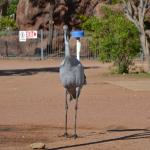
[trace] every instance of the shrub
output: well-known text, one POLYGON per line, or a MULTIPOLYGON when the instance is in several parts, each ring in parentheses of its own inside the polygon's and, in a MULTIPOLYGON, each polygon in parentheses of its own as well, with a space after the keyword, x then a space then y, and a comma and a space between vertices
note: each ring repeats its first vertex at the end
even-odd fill
POLYGON ((9 30, 12 29, 10 30, 16 29, 16 25, 15 20, 12 19, 6 16, 7 17, 0 17, 0 31, 1 31, 9 29, 9 30))
POLYGON ((139 53, 140 49, 140 44, 139 39, 138 32, 135 26, 131 22, 127 20, 123 14, 118 12, 113 12, 109 7, 108 9, 105 5, 102 9, 105 15, 101 18, 91 17, 87 18, 86 20, 81 26, 84 30, 88 31, 88 34, 92 37, 90 41, 90 46, 93 51, 99 51, 99 59, 103 61, 114 61, 114 63, 117 67, 118 68, 117 72, 120 73, 128 73, 129 67, 129 66, 132 62, 133 58, 139 53))
POLYGON ((122 3, 122 0, 112 0, 112 4, 122 3))

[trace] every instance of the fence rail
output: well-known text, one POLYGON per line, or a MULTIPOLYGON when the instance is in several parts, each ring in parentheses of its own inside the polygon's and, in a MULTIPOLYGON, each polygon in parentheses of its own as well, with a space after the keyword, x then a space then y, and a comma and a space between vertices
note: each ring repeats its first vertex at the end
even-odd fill
MULTIPOLYGON (((27 41, 25 42, 20 42, 19 39, 19 31, 7 32, 0 32, 0 58, 3 59, 15 58, 16 59, 20 58, 43 59, 60 57, 64 57, 64 45, 63 32, 60 30, 49 31, 45 31, 39 30, 41 31, 38 31, 37 39, 27 39, 27 41)), ((93 54, 91 50, 89 48, 89 43, 86 37, 85 37, 81 39, 82 46, 81 53, 81 57, 83 58, 90 59, 94 59, 98 57, 98 53, 93 54)), ((76 55, 76 40, 74 39, 70 39, 70 47, 72 55, 76 55)))

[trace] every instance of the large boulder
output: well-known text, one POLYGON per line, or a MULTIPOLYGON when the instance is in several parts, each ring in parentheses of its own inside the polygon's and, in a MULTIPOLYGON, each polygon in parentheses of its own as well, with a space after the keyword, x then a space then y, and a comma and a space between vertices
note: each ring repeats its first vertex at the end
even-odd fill
POLYGON ((41 29, 48 30, 54 22, 54 26, 63 26, 63 24, 67 24, 71 27, 76 27, 80 22, 80 20, 78 18, 79 15, 93 15, 94 11, 93 11, 96 6, 99 2, 99 0, 72 0, 74 1, 68 0, 69 1, 63 0, 20 0, 18 5, 17 10, 16 18, 19 29, 37 29, 35 30, 41 29))

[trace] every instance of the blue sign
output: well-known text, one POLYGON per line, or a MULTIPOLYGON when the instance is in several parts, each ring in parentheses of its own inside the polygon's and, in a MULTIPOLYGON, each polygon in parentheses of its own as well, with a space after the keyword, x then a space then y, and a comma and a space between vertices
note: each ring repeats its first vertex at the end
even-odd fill
POLYGON ((84 36, 84 31, 80 30, 75 30, 77 31, 72 31, 71 34, 72 37, 76 38, 80 38, 84 36))

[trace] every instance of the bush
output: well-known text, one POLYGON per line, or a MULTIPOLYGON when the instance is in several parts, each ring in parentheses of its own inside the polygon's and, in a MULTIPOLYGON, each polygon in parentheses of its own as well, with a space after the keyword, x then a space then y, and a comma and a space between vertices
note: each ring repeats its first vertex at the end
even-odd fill
POLYGON ((131 64, 134 57, 139 53, 140 49, 140 45, 139 38, 138 34, 139 34, 135 26, 131 22, 127 20, 123 14, 117 12, 113 12, 110 8, 104 7, 102 9, 104 13, 105 14, 103 18, 99 18, 93 17, 87 18, 86 20, 81 26, 84 30, 88 31, 89 35, 92 37, 90 41, 90 46, 93 51, 99 51, 99 59, 103 61, 114 61, 114 63, 117 67, 118 68, 117 72, 120 73, 128 73, 129 69, 129 65, 131 64))
POLYGON ((16 25, 15 20, 12 19, 6 16, 7 17, 0 17, 0 31, 7 30, 9 29, 10 30, 16 29, 16 25))
POLYGON ((112 0, 112 4, 122 3, 122 0, 112 0))

